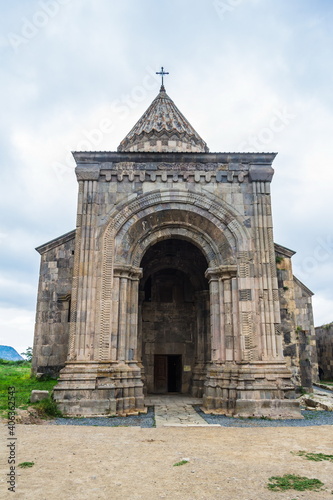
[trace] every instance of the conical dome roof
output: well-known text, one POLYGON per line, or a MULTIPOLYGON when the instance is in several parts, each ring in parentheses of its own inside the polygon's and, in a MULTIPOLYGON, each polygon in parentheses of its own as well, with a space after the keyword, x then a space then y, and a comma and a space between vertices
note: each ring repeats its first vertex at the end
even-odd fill
POLYGON ((178 109, 170 97, 166 94, 164 86, 162 85, 160 92, 146 111, 120 144, 118 148, 118 152, 208 152, 209 150, 206 144, 178 109))

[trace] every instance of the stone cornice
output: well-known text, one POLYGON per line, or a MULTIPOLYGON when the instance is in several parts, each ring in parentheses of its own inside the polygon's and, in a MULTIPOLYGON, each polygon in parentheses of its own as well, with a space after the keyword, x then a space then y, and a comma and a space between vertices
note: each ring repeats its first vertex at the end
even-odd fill
POLYGON ((78 181, 93 180, 100 180, 121 182, 125 176, 131 181, 147 181, 154 182, 158 180, 165 182, 170 180, 174 181, 217 182, 243 182, 245 177, 251 182, 271 182, 274 171, 271 166, 276 154, 274 153, 159 153, 97 152, 74 152, 74 157, 77 163, 76 172, 78 181))
POLYGON ((277 153, 249 153, 227 152, 203 153, 186 153, 182 152, 176 153, 136 152, 73 152, 74 159, 78 165, 126 162, 145 163, 155 162, 180 163, 195 163, 199 162, 206 163, 227 163, 232 170, 233 163, 237 164, 254 165, 261 165, 270 166, 275 158, 277 153))

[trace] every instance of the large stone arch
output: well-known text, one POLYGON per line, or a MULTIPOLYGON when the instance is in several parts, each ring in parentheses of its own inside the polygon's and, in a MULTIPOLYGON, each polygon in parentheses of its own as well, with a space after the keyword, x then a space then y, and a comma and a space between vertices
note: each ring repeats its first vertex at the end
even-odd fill
MULTIPOLYGON (((149 247, 162 239, 177 238, 190 241, 202 251, 207 260, 209 268, 207 277, 211 281, 212 327, 217 336, 220 327, 216 303, 223 287, 218 281, 236 277, 236 264, 239 253, 251 250, 251 239, 243 216, 228 204, 209 193, 200 194, 173 189, 155 191, 121 203, 109 214, 102 236, 103 258, 100 283, 101 311, 101 330, 99 334, 99 359, 120 359, 124 357, 124 350, 110 340, 122 335, 121 331, 129 327, 121 324, 119 317, 127 311, 119 309, 118 303, 130 300, 135 302, 138 292, 138 282, 141 275, 139 264, 142 256, 149 247)), ((133 318, 128 320, 134 333, 137 311, 133 310, 133 318)), ((226 288, 226 294, 230 293, 231 282, 226 288)), ((239 353, 239 346, 232 348, 239 353)), ((220 356, 220 352, 216 352, 215 356, 220 356)))
POLYGON ((139 196, 131 195, 124 201, 120 203, 109 212, 102 220, 105 224, 103 228, 103 240, 105 246, 117 234, 126 232, 133 220, 138 220, 146 215, 152 209, 166 210, 164 207, 189 211, 203 215, 208 220, 225 232, 226 237, 230 240, 234 239, 239 251, 248 250, 250 235, 245 222, 245 217, 241 214, 232 206, 225 201, 208 192, 196 193, 174 189, 157 190, 139 196))

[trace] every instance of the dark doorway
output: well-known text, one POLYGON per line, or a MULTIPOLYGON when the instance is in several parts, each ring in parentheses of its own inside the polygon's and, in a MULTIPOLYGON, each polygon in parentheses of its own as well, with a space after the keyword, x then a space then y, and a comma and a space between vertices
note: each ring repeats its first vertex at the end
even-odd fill
POLYGON ((181 386, 182 382, 181 378, 182 372, 182 355, 155 355, 154 360, 154 388, 156 393, 181 392, 181 386))
POLYGON ((193 384, 194 368, 196 364, 202 366, 210 355, 209 324, 209 285, 205 275, 208 264, 206 259, 198 247, 186 240, 169 238, 158 242, 148 248, 141 261, 140 266, 144 272, 139 284, 138 339, 138 357, 143 363, 143 379, 146 393, 189 393, 193 384))
POLYGON ((181 384, 182 364, 181 355, 168 355, 168 392, 181 392, 181 384))

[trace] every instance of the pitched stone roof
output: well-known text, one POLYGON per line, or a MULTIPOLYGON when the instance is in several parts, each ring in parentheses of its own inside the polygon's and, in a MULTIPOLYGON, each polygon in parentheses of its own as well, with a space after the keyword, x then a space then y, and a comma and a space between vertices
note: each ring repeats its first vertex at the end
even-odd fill
POLYGON ((117 152, 208 152, 209 150, 206 144, 179 110, 169 96, 165 92, 164 86, 162 86, 160 92, 146 111, 120 144, 117 152))

